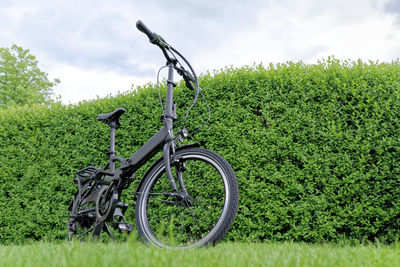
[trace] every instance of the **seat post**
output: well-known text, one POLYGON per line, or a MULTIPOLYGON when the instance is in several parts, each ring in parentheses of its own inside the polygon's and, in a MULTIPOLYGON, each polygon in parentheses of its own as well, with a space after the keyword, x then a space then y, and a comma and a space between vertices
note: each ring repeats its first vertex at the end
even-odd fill
POLYGON ((110 162, 109 161, 110 171, 113 172, 115 171, 115 163, 116 162, 112 161, 112 157, 114 157, 116 153, 115 150, 115 140, 116 122, 114 121, 109 124, 110 128, 110 149, 108 153, 110 162))
POLYGON ((98 115, 97 118, 98 120, 103 122, 109 125, 110 127, 110 148, 109 152, 107 152, 108 157, 109 155, 109 160, 108 164, 110 171, 114 172, 115 170, 115 160, 117 160, 115 157, 116 154, 115 149, 115 133, 117 126, 121 126, 120 117, 120 116, 127 111, 123 108, 121 107, 119 108, 118 108, 112 112, 98 115))

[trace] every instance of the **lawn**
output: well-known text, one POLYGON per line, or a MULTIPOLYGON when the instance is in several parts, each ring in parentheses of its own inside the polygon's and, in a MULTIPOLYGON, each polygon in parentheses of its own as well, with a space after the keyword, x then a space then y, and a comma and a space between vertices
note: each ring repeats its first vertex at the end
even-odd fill
POLYGON ((125 243, 102 243, 98 242, 78 243, 70 243, 64 242, 55 244, 43 242, 28 245, 14 246, 0 246, 0 266, 115 266, 230 266, 327 266, 400 266, 400 244, 386 245, 362 245, 354 246, 326 244, 322 245, 297 243, 254 243, 250 244, 238 243, 221 243, 214 247, 202 248, 190 250, 167 250, 148 246, 136 241, 129 241, 125 243))

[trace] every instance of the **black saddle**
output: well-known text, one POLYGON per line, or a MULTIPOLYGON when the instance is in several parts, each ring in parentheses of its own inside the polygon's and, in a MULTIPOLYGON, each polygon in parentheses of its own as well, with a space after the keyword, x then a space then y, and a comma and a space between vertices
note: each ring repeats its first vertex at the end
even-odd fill
POLYGON ((120 116, 127 111, 123 108, 121 107, 109 113, 103 114, 98 115, 97 118, 98 120, 103 122, 109 125, 111 125, 111 123, 115 122, 117 126, 121 126, 120 116))

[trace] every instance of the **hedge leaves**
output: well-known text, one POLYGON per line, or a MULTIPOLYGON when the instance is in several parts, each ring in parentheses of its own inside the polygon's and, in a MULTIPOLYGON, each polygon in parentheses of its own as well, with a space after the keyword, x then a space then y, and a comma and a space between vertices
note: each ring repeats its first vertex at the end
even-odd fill
MULTIPOLYGON (((400 62, 387 63, 342 61, 330 58, 313 65, 291 62, 279 65, 244 67, 240 69, 229 68, 202 76, 200 83, 212 109, 212 121, 189 142, 199 142, 206 147, 223 155, 233 166, 239 180, 240 198, 238 215, 226 239, 248 241, 271 240, 288 240, 312 242, 380 240, 384 242, 394 242, 400 235, 400 62)), ((117 130, 117 153, 127 158, 162 126, 159 119, 161 111, 155 86, 148 85, 138 91, 70 106, 62 105, 23 107, 0 111, 0 243, 21 243, 31 239, 65 239, 69 203, 75 190, 72 179, 76 170, 91 164, 102 166, 107 162, 104 153, 108 148, 108 127, 95 119, 97 114, 111 111, 121 106, 129 111, 122 116, 122 127, 117 130)), ((192 131, 207 119, 207 109, 205 103, 200 103, 191 111, 188 126, 192 131)), ((181 118, 191 103, 193 93, 180 84, 175 93, 181 118)), ((133 205, 131 189, 123 198, 133 205)), ((133 207, 127 216, 133 224, 133 207)), ((145 170, 140 170, 136 177, 141 178, 145 170)), ((176 123, 182 127, 183 119, 176 123)))

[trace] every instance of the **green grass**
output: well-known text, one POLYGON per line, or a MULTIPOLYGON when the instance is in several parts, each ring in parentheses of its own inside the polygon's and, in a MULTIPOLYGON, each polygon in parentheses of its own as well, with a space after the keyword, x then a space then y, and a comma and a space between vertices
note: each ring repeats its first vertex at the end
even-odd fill
POLYGON ((379 244, 354 246, 326 244, 320 245, 297 243, 255 243, 251 244, 235 243, 223 243, 214 247, 189 250, 168 250, 149 247, 137 242, 117 243, 62 243, 56 244, 42 242, 31 245, 15 246, 0 246, 0 266, 183 266, 279 266, 384 266, 400 266, 400 245, 396 244, 388 246, 379 244))

